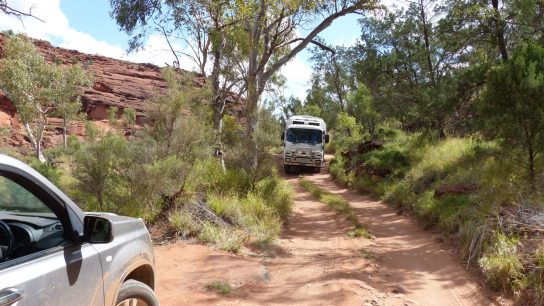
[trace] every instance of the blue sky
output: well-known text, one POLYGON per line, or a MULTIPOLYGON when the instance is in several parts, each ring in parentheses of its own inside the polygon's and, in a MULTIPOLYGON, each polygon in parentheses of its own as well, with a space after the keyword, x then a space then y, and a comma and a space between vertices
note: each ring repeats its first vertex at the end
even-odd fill
MULTIPOLYGON (((45 20, 45 24, 34 20, 25 20, 24 25, 14 18, 2 16, 0 20, 0 30, 12 29, 26 33, 30 36, 51 41, 54 45, 66 48, 75 49, 83 52, 103 55, 136 62, 150 62, 161 66, 166 62, 172 63, 171 57, 164 41, 159 35, 151 35, 144 45, 145 49, 132 54, 126 54, 128 35, 120 31, 114 20, 109 15, 110 6, 108 0, 10 0, 10 5, 22 9, 33 7, 34 14, 45 20)), ((285 94, 304 98, 311 72, 310 53, 304 50, 281 70, 287 80, 285 94)), ((352 45, 359 36, 359 28, 356 15, 350 15, 337 20, 320 35, 329 45, 352 45)), ((188 61, 182 64, 182 68, 190 69, 195 66, 188 61)))

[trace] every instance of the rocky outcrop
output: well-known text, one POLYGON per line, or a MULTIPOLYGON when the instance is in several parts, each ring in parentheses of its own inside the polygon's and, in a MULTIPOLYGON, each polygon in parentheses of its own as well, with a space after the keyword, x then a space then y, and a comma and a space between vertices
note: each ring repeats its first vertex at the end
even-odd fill
POLYGON ((435 190, 435 194, 434 194, 436 198, 439 198, 446 195, 456 195, 471 194, 479 190, 479 186, 474 184, 453 184, 451 185, 444 185, 435 190))
MULTIPOLYGON (((80 63, 94 75, 94 84, 92 88, 84 89, 82 93, 82 109, 88 120, 104 122, 108 117, 108 109, 114 106, 119 109, 118 115, 121 115, 124 108, 131 107, 136 111, 137 124, 142 124, 147 119, 146 115, 149 109, 151 97, 165 93, 167 89, 167 85, 162 75, 160 67, 150 64, 138 64, 97 55, 86 54, 73 50, 69 50, 52 46, 49 42, 41 40, 34 40, 35 44, 48 61, 66 65, 80 63)), ((0 90, 0 128, 4 131, 11 130, 11 135, 7 137, 8 132, 0 133, 0 144, 12 146, 29 145, 24 143, 24 137, 17 135, 21 130, 16 114, 16 109, 0 90)), ((243 101, 233 95, 227 99, 227 112, 242 120, 243 101)), ((52 118, 50 127, 47 132, 49 140, 45 143, 46 147, 56 144, 59 137, 57 120, 52 118)), ((194 85, 200 87, 204 85, 205 79, 200 75, 190 72, 180 70, 179 72, 192 75, 194 85)), ((7 38, 4 34, 0 34, 0 57, 4 56, 1 49, 7 38)), ((80 123, 76 123, 72 128, 77 135, 83 130, 80 123)))

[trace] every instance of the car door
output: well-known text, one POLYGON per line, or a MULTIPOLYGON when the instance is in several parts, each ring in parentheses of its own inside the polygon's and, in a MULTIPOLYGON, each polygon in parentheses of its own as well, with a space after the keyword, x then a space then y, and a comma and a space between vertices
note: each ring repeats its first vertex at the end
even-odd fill
MULTIPOLYGON (((0 305, 34 306, 39 305, 104 305, 104 297, 102 279, 102 272, 99 253, 89 243, 80 243, 74 238, 70 220, 67 216, 66 207, 55 198, 47 196, 48 192, 42 192, 36 182, 14 174, 0 171, 0 220, 4 221, 17 232, 16 223, 19 222, 19 227, 26 227, 40 223, 38 227, 58 217, 59 223, 31 232, 35 236, 45 235, 47 230, 59 230, 64 232, 60 234, 60 241, 34 241, 33 248, 28 254, 19 254, 0 262, 0 305), (39 216, 49 216, 46 220, 39 216), (40 244, 42 249, 35 247, 40 244)), ((22 239, 20 235, 14 235, 15 239, 22 239)))

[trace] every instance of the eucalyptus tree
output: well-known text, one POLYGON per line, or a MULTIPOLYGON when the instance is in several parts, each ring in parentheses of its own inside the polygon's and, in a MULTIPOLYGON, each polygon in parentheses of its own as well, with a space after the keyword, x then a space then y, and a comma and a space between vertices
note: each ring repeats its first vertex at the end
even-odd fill
POLYGON ((111 14, 116 20, 121 29, 132 35, 129 45, 129 52, 142 47, 149 33, 159 33, 166 41, 175 60, 172 64, 175 68, 179 68, 181 55, 187 58, 197 65, 199 74, 211 84, 212 94, 211 102, 213 127, 216 132, 217 145, 215 151, 225 169, 222 151, 223 147, 222 138, 223 118, 226 112, 226 104, 228 99, 239 99, 246 90, 242 83, 243 78, 238 61, 233 60, 237 57, 236 49, 232 45, 227 43, 227 38, 231 33, 231 28, 237 22, 233 17, 234 13, 235 1, 225 0, 153 0, 136 2, 129 0, 110 0, 112 8, 111 14))
POLYGON ((0 62, 0 87, 14 105, 37 157, 41 162, 45 162, 45 158, 43 155, 42 142, 49 115, 54 109, 54 101, 50 99, 50 90, 52 83, 52 66, 48 64, 30 40, 23 35, 16 35, 9 38, 4 47, 4 57, 0 62))
POLYGON ((77 64, 69 67, 57 66, 53 67, 52 72, 52 81, 51 86, 48 91, 49 99, 53 101, 55 106, 54 109, 53 114, 63 119, 63 140, 64 148, 67 148, 67 131, 71 120, 76 119, 81 110, 81 87, 87 87, 92 86, 93 82, 92 77, 81 65, 77 64))
MULTIPOLYGON (((211 83, 212 91, 213 127, 220 132, 222 119, 225 113, 225 101, 230 96, 241 96, 244 87, 240 85, 242 79, 240 75, 234 74, 236 67, 226 53, 233 50, 226 42, 228 31, 236 21, 233 17, 235 1, 223 0, 150 0, 137 2, 129 0, 110 0, 112 8, 111 14, 122 29, 132 36, 129 42, 129 52, 142 48, 147 37, 151 34, 159 33, 166 41, 175 60, 172 64, 175 68, 179 68, 181 59, 186 58, 196 64, 199 74, 211 83)), ((227 54, 231 57, 235 54, 227 54)))
POLYGON ((319 34, 331 25, 333 21, 349 14, 358 13, 373 9, 377 6, 377 1, 371 0, 347 0, 325 1, 295 0, 285 1, 253 0, 237 1, 236 11, 238 18, 242 20, 241 25, 243 38, 239 40, 245 56, 244 61, 246 72, 244 83, 247 89, 246 98, 247 134, 250 135, 255 123, 256 113, 259 101, 273 75, 277 74, 282 67, 310 44, 320 45, 316 40, 319 34), (307 34, 299 36, 298 34, 302 28, 310 28, 307 34))

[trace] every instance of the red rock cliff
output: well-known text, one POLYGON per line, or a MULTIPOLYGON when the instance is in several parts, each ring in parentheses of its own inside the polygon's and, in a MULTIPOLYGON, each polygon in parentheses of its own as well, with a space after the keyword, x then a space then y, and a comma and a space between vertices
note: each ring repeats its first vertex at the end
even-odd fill
MULTIPOLYGON (((120 114, 125 107, 131 107, 135 109, 137 114, 137 124, 145 121, 149 104, 148 99, 155 95, 159 95, 165 92, 167 88, 166 83, 162 76, 160 67, 150 64, 138 64, 96 55, 85 54, 74 50, 69 50, 52 46, 49 42, 35 39, 34 43, 48 60, 66 64, 81 63, 94 75, 94 87, 85 90, 82 94, 82 110, 90 121, 103 121, 107 119, 107 109, 112 106, 118 107, 120 114)), ((29 146, 16 116, 16 109, 0 89, 0 146, 29 146)), ((48 130, 45 142, 46 147, 54 145, 60 141, 60 120, 51 117, 51 125, 48 130)), ((232 98, 228 101, 228 112, 238 117, 242 114, 242 104, 240 100, 232 98)), ((75 123, 71 130, 72 134, 82 135, 83 131, 82 123, 75 123)), ((205 80, 195 74, 194 79, 195 86, 202 86, 205 80)), ((7 38, 0 33, 0 57, 3 56, 1 49, 7 38)))

